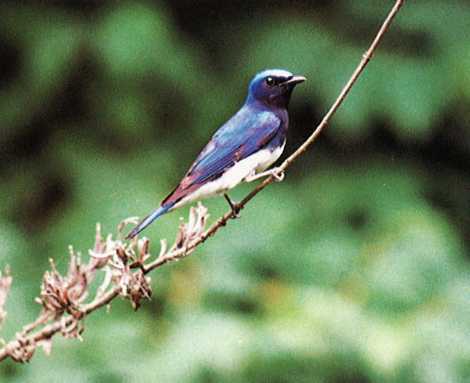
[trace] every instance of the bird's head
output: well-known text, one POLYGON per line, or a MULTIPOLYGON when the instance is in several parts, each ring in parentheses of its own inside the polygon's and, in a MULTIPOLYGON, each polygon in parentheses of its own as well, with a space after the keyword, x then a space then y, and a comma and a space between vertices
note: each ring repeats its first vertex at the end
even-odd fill
POLYGON ((271 69, 260 72, 254 77, 250 83, 247 102, 254 100, 264 103, 269 106, 273 106, 287 108, 292 91, 296 85, 306 80, 304 76, 295 75, 285 70, 275 69, 271 69))

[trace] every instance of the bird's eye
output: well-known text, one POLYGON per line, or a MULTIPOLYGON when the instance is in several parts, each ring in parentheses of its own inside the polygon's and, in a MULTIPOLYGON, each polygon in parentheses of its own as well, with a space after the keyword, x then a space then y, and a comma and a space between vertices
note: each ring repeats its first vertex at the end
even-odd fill
POLYGON ((265 80, 267 85, 271 87, 274 85, 275 85, 275 81, 273 77, 270 76, 265 79, 267 80, 265 80))

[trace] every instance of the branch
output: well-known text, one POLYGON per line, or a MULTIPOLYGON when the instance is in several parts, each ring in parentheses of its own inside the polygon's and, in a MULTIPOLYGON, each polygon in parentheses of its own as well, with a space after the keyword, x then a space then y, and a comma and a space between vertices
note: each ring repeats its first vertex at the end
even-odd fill
MULTIPOLYGON (((71 249, 71 260, 67 275, 61 276, 51 260, 51 272, 45 272, 39 302, 42 306, 42 311, 37 320, 23 328, 22 332, 18 333, 15 339, 6 344, 0 351, 0 362, 10 357, 17 362, 25 362, 30 360, 37 346, 42 346, 46 352, 50 352, 52 337, 59 332, 68 337, 80 338, 83 328, 83 318, 100 308, 109 305, 116 297, 121 296, 130 300, 135 310, 139 307, 141 299, 149 298, 151 294, 149 272, 170 262, 189 256, 199 246, 212 236, 230 220, 235 218, 234 210, 228 211, 205 231, 205 225, 208 217, 207 210, 199 203, 197 208, 191 208, 188 223, 180 226, 177 237, 171 248, 167 249, 166 241, 162 240, 159 254, 153 261, 149 249, 149 241, 145 238, 133 240, 127 243, 121 240, 118 233, 118 239, 113 240, 111 236, 103 239, 98 225, 94 249, 90 253, 90 261, 84 265, 80 262, 80 256, 71 249), (105 271, 105 277, 92 302, 84 303, 89 293, 88 287, 98 271, 105 271)), ((328 124, 331 118, 343 102, 372 57, 389 26, 403 4, 405 0, 397 0, 363 57, 339 95, 322 120, 305 142, 296 149, 278 168, 279 172, 283 172, 309 148, 328 124)), ((271 176, 260 183, 235 206, 235 210, 241 210, 261 191, 276 180, 271 176)), ((130 222, 125 222, 117 228, 120 234, 124 225, 130 222)))

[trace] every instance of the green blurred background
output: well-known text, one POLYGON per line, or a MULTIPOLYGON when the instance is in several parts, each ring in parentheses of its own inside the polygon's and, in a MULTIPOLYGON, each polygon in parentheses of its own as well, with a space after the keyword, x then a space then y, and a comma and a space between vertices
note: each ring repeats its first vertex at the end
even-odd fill
MULTIPOLYGON (((372 63, 319 141, 290 169, 284 182, 268 188, 234 221, 190 258, 152 273, 153 298, 135 314, 125 300, 114 303, 110 315, 103 310, 87 318, 83 343, 56 337, 50 358, 39 351, 30 364, 0 363, 1 382, 350 382, 470 382, 470 282, 469 275, 470 217, 470 7, 466 0, 406 2, 372 63)), ((250 76, 263 68, 280 67, 307 76, 309 81, 296 89, 290 106, 291 123, 286 154, 290 152, 310 134, 349 76, 394 1, 213 1, 135 2, 91 1, 1 1, 0 15, 0 266, 11 265, 14 281, 7 307, 9 314, 1 335, 7 339, 38 314, 38 305, 33 302, 50 256, 65 270, 69 243, 86 254, 93 241, 95 222, 101 222, 105 232, 113 232, 121 218, 148 213, 173 188, 211 134, 241 106, 250 76)), ((156 246, 160 237, 173 238, 183 210, 165 217, 146 232, 156 246)), ((206 202, 213 220, 228 209, 221 197, 206 202)), ((252 186, 242 186, 232 193, 240 199, 252 186)))

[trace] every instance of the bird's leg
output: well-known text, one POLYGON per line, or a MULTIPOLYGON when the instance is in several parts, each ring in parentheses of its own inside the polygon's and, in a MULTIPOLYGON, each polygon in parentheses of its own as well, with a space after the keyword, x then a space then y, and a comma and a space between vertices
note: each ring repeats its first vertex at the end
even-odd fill
POLYGON ((224 193, 224 196, 230 206, 231 209, 233 213, 234 218, 238 218, 240 217, 239 210, 240 212, 240 208, 237 203, 234 202, 227 193, 224 193))
POLYGON ((278 167, 276 167, 269 170, 260 173, 250 174, 246 177, 245 176, 245 181, 247 182, 251 182, 264 177, 271 176, 273 177, 276 182, 281 182, 284 178, 285 175, 283 170, 278 167))

